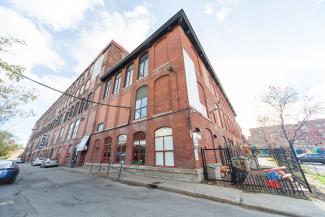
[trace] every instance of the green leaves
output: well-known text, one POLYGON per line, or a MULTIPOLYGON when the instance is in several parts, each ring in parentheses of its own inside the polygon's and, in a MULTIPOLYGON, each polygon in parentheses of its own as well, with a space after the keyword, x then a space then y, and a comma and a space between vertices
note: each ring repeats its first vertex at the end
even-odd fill
POLYGON ((16 142, 14 136, 10 133, 6 131, 2 130, 0 130, 0 158, 8 156, 9 154, 19 148, 19 146, 16 142))
MULTIPOLYGON (((26 111, 23 106, 35 100, 37 96, 36 94, 36 90, 25 86, 20 86, 19 83, 23 77, 19 76, 24 72, 24 68, 18 65, 13 65, 8 63, 0 58, 0 114, 0 126, 11 119, 18 117, 25 118, 34 115, 33 111, 26 111)), ((8 50, 14 43, 24 45, 25 43, 24 41, 11 37, 0 37, 0 52, 8 52, 8 50)))

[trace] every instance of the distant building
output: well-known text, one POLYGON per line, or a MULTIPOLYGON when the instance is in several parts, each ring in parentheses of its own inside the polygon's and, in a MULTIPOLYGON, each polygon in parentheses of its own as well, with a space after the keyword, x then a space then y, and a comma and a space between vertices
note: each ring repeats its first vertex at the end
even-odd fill
POLYGON ((82 100, 63 95, 42 115, 35 125, 24 154, 25 158, 30 159, 37 157, 51 157, 59 160, 61 165, 67 165, 73 163, 78 166, 112 162, 117 164, 124 161, 125 168, 139 168, 147 174, 157 176, 170 177, 192 181, 200 181, 203 177, 200 147, 215 147, 242 143, 242 132, 235 119, 236 114, 183 10, 181 10, 134 50, 130 54, 113 40, 65 92, 82 98, 82 100), (91 103, 85 100, 91 100, 102 104, 91 103))
MULTIPOLYGON (((295 143, 295 146, 304 147, 312 147, 321 146, 321 147, 325 146, 325 119, 320 119, 316 120, 311 120, 307 121, 301 129, 298 134, 298 138, 295 143)), ((287 141, 283 133, 280 125, 276 125, 272 126, 263 127, 255 128, 250 128, 250 135, 248 138, 248 143, 258 146, 264 146, 268 144, 276 146, 284 146, 288 145, 287 141)), ((288 131, 290 136, 294 129, 295 129, 299 126, 299 122, 298 124, 289 124, 284 126, 287 131, 288 131)))

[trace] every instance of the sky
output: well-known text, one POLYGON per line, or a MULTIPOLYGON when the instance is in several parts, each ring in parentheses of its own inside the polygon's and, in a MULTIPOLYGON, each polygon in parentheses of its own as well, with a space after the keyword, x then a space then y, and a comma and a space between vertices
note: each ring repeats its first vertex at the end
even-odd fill
MULTIPOLYGON (((112 38, 130 52, 135 48, 178 11, 184 9, 237 114, 237 120, 247 137, 249 128, 258 126, 256 122, 258 98, 269 85, 291 86, 305 92, 309 95, 321 100, 325 100, 325 0, 271 0, 267 1, 253 0, 167 0, 161 1, 93 0, 0 0, 0 36, 10 36, 25 40, 26 46, 16 45, 12 47, 9 53, 0 54, 2 58, 13 64, 18 64, 26 68, 25 74, 37 80, 64 91, 106 45, 112 38)), ((2 127, 14 133, 20 143, 25 145, 36 121, 60 95, 57 93, 23 80, 24 85, 37 89, 38 97, 36 101, 24 106, 24 109, 33 109, 36 116, 25 119, 18 118, 2 127)))

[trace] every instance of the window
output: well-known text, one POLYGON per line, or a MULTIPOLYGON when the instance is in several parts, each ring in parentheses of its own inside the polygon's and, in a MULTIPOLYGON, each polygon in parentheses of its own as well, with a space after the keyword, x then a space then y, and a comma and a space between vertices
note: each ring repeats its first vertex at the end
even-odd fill
POLYGON ((148 53, 146 53, 140 57, 139 67, 138 76, 138 80, 143 78, 144 77, 148 75, 148 53))
POLYGON ((79 107, 79 112, 80 114, 83 110, 86 102, 85 103, 86 98, 82 98, 84 99, 81 101, 80 109, 79 107))
POLYGON ((83 84, 80 90, 80 95, 83 94, 84 90, 84 86, 83 84))
POLYGON ((106 139, 105 137, 104 143, 104 147, 102 159, 102 162, 107 163, 109 162, 111 154, 112 139, 111 137, 107 137, 106 139))
POLYGON ((74 127, 74 122, 72 122, 69 127, 69 128, 66 139, 70 139, 72 136, 73 131, 74 127))
POLYGON ((121 72, 120 72, 116 75, 115 80, 113 92, 113 94, 115 94, 119 91, 121 78, 121 72))
POLYGON ((126 72, 125 82, 124 86, 125 88, 131 85, 132 84, 133 72, 133 64, 132 64, 128 66, 126 72))
POLYGON ((87 97, 87 101, 85 103, 85 108, 83 109, 87 110, 91 104, 90 100, 91 102, 92 93, 89 93, 87 97))
POLYGON ((63 137, 64 129, 65 128, 61 128, 61 129, 60 133, 58 137, 58 141, 57 141, 58 143, 59 139, 63 137))
POLYGON ((104 123, 99 123, 97 127, 97 132, 99 132, 103 131, 104 127, 104 123))
POLYGON ((72 138, 75 138, 77 134, 80 122, 80 119, 78 119, 75 123, 74 129, 73 133, 72 138))
POLYGON ((121 135, 118 137, 118 141, 116 153, 116 162, 120 163, 124 163, 125 162, 126 148, 127 136, 125 135, 121 135))
POLYGON ((141 132, 134 134, 134 141, 133 158, 133 162, 131 163, 135 164, 144 165, 145 163, 145 145, 146 147, 145 133, 141 132))
POLYGON ((75 107, 74 113, 73 116, 75 116, 78 112, 79 106, 79 102, 78 102, 75 107))
POLYGON ((138 119, 143 118, 147 116, 147 86, 143 86, 139 88, 136 93, 135 111, 135 119, 138 119))
POLYGON ((155 162, 156 166, 174 166, 174 160, 173 141, 172 128, 163 127, 155 131, 155 162))
POLYGON ((70 110, 69 116, 72 117, 74 116, 74 106, 72 106, 70 110))
POLYGON ((111 80, 110 80, 106 82, 104 94, 103 99, 107 98, 109 95, 110 94, 111 80))
POLYGON ((90 86, 90 80, 88 80, 85 87, 85 90, 88 90, 90 86))
POLYGON ((56 140, 57 131, 56 133, 55 131, 51 139, 51 144, 54 144, 56 140))

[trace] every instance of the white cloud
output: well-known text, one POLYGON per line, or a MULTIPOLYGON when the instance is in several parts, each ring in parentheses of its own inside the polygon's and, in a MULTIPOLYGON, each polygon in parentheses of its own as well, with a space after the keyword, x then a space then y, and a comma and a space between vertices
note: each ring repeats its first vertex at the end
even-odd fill
POLYGON ((53 38, 48 32, 43 29, 37 28, 32 21, 22 16, 14 11, 0 6, 0 24, 2 33, 0 34, 3 36, 10 36, 26 41, 26 46, 17 45, 13 46, 8 53, 2 53, 2 57, 11 63, 18 64, 25 67, 25 68, 30 69, 36 65, 44 65, 54 70, 59 68, 63 66, 64 62, 62 58, 58 54, 52 50, 53 44, 53 38))
POLYGON ((321 4, 324 0, 308 0, 311 1, 313 4, 317 5, 321 4))
POLYGON ((9 2, 18 10, 24 14, 30 17, 37 19, 38 22, 50 27, 55 31, 63 30, 69 28, 74 25, 81 21, 84 17, 84 13, 88 10, 92 9, 99 5, 103 5, 104 4, 102 0, 69 0, 65 1, 49 0, 13 0, 9 2))
POLYGON ((212 14, 214 12, 212 4, 209 3, 205 5, 205 13, 208 14, 212 14))
POLYGON ((216 16, 219 21, 223 21, 226 17, 228 13, 230 10, 226 8, 223 8, 223 9, 217 12, 216 15, 216 16))
POLYGON ((219 21, 221 22, 225 20, 225 19, 231 11, 233 6, 237 4, 237 1, 233 0, 217 0, 219 10, 216 12, 216 16, 219 21))
POLYGON ((78 36, 69 46, 73 56, 77 62, 75 69, 76 71, 81 72, 96 56, 107 44, 112 39, 119 43, 128 50, 130 51, 140 44, 146 37, 154 22, 154 17, 145 6, 136 6, 132 11, 117 12, 109 13, 105 11, 98 12, 98 22, 93 23, 90 28, 83 28, 80 32, 78 36))

